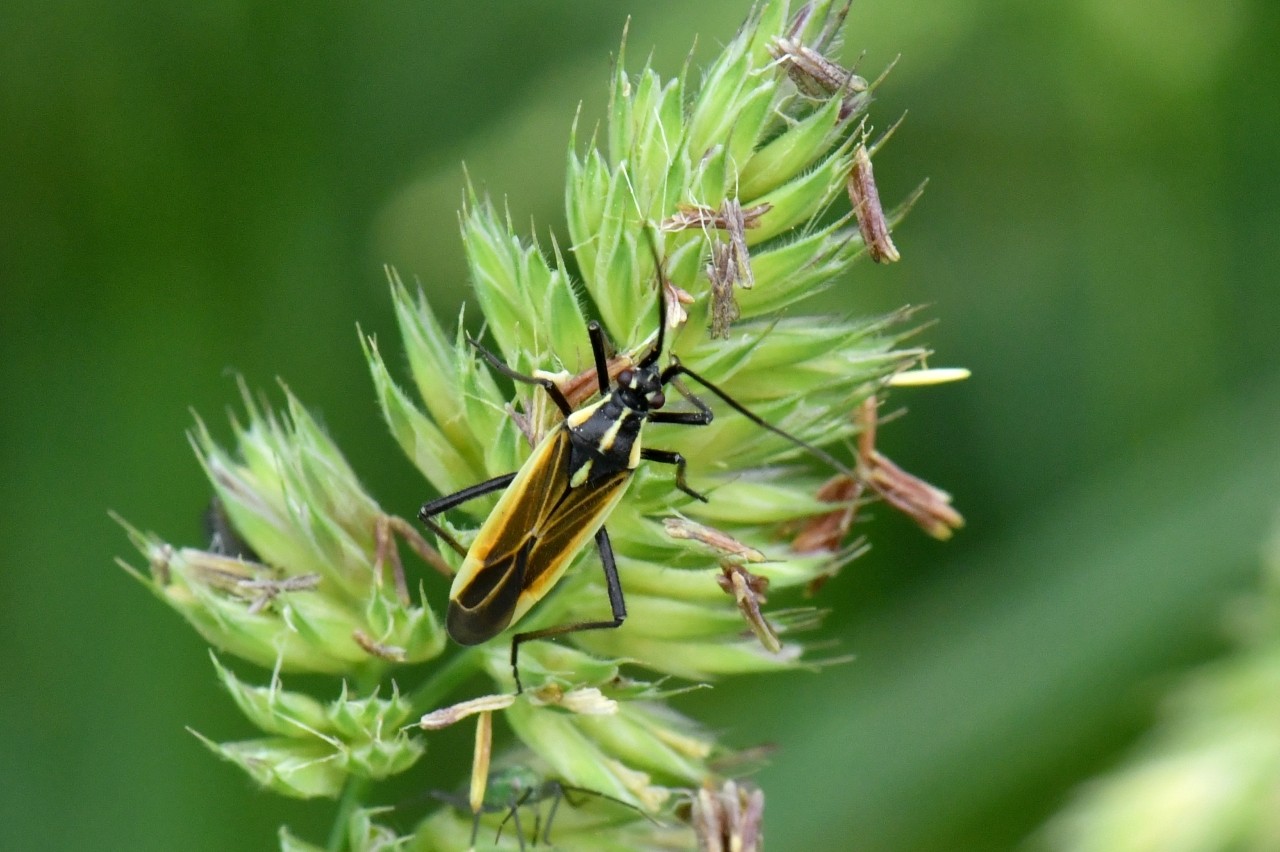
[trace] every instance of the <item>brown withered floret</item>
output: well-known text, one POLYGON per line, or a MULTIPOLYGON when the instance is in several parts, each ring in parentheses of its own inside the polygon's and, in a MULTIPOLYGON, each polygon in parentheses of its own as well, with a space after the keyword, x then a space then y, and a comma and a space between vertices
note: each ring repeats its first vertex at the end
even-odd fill
POLYGON ((759 225, 762 216, 772 209, 772 204, 763 204, 744 209, 737 199, 726 199, 718 210, 702 205, 679 205, 678 213, 661 222, 660 229, 670 232, 692 229, 715 230, 726 232, 727 242, 712 241, 710 259, 705 269, 711 286, 711 337, 716 338, 727 338, 731 324, 741 316, 734 293, 735 287, 749 289, 755 284, 745 232, 759 225))
POLYGON ((721 530, 683 517, 670 517, 663 520, 665 533, 673 538, 696 541, 726 556, 749 562, 758 563, 766 560, 762 552, 733 538, 721 530))
POLYGON ((856 413, 862 424, 862 432, 859 438, 859 449, 857 471, 861 480, 886 502, 909 517, 929 535, 940 540, 949 539, 955 530, 963 526, 964 518, 953 508, 951 495, 902 469, 875 448, 875 428, 877 420, 877 400, 871 396, 856 413))
POLYGON ((867 80, 826 57, 817 49, 807 47, 792 37, 774 37, 768 48, 771 54, 782 66, 799 91, 811 97, 820 99, 837 96, 843 99, 839 114, 841 120, 860 111, 870 97, 869 91, 870 87, 867 80))
POLYGON ((700 852, 759 852, 763 847, 763 813, 765 800, 763 791, 750 783, 730 780, 717 789, 709 782, 693 796, 691 819, 700 852))
POLYGON ((868 254, 874 262, 895 262, 900 259, 900 255, 890 236, 890 229, 880 200, 873 173, 871 159, 865 145, 858 145, 854 152, 852 165, 847 178, 847 191, 868 254))
POLYGON ((364 650, 372 656, 391 662, 404 662, 406 658, 406 652, 404 648, 378 642, 361 630, 355 629, 352 635, 353 640, 364 650))
POLYGON ((829 512, 809 519, 792 541, 791 548, 798 553, 833 552, 838 549, 851 528, 856 512, 856 503, 863 492, 863 483, 845 474, 837 474, 821 486, 814 496, 821 502, 843 504, 829 512))
POLYGON ((772 653, 778 653, 783 648, 775 630, 765 617, 761 608, 767 601, 766 593, 769 583, 767 578, 753 574, 740 564, 721 564, 722 575, 716 578, 718 583, 725 592, 733 596, 736 604, 751 629, 766 650, 772 653))
POLYGON ((712 338, 728 339, 731 326, 740 316, 740 310, 735 297, 734 286, 738 280, 737 273, 738 265, 735 261, 733 243, 719 243, 712 246, 711 259, 706 268, 706 272, 710 283, 711 301, 711 321, 710 334, 712 338))

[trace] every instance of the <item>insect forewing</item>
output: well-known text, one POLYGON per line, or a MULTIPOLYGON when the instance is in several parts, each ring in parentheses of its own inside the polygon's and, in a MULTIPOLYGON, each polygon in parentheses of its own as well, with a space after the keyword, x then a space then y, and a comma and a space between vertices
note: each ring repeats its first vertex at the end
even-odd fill
POLYGON ((462 645, 479 644, 498 634, 519 618, 552 588, 587 541, 594 536, 625 492, 632 471, 626 470, 574 488, 569 482, 569 460, 572 437, 563 424, 552 430, 535 449, 481 527, 452 585, 446 626, 451 637, 462 645))

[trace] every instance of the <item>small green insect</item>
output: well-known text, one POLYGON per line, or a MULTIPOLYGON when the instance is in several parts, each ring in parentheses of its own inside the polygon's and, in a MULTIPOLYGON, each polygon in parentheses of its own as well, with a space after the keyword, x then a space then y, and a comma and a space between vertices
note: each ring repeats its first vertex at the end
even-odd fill
MULTIPOLYGON (((573 797, 590 797, 605 801, 640 814, 654 824, 658 823, 634 805, 600 792, 567 784, 555 779, 544 778, 529 767, 515 766, 493 773, 489 778, 483 802, 479 810, 474 812, 470 843, 471 848, 475 848, 482 816, 486 814, 507 813, 497 827, 494 844, 499 844, 507 824, 512 823, 520 850, 526 849, 526 837, 520 816, 521 808, 534 807, 534 820, 532 829, 528 835, 529 845, 536 847, 540 842, 550 846, 553 823, 561 801, 565 801, 573 808, 579 808, 586 799, 573 797), (544 823, 541 804, 549 800, 550 804, 544 823)), ((471 810, 466 797, 435 791, 430 795, 461 810, 471 810)))
POLYGON ((686 484, 686 460, 680 453, 642 446, 642 428, 647 422, 699 426, 713 422, 713 410, 675 380, 685 376, 694 380, 752 422, 783 437, 841 471, 848 469, 826 452, 764 421, 671 354, 665 367, 660 365, 666 334, 666 278, 655 247, 655 261, 658 271, 658 328, 653 346, 635 363, 610 380, 604 332, 594 320, 588 327, 599 400, 575 411, 552 379, 520 374, 470 336, 467 340, 495 370, 516 381, 543 387, 565 418, 542 439, 519 471, 494 478, 423 504, 418 518, 465 559, 452 584, 446 620, 447 633, 461 645, 477 645, 498 635, 517 622, 556 585, 586 542, 594 538, 604 570, 611 613, 609 619, 580 621, 514 634, 511 645, 511 663, 518 694, 523 689, 518 671, 518 650, 521 643, 580 631, 620 627, 627 614, 612 547, 604 523, 624 494, 641 460, 675 466, 675 487, 704 503, 707 498, 686 484), (504 489, 504 493, 468 548, 464 548, 433 518, 472 499, 504 489), (694 411, 662 411, 667 402, 666 387, 672 384, 693 407, 694 411))

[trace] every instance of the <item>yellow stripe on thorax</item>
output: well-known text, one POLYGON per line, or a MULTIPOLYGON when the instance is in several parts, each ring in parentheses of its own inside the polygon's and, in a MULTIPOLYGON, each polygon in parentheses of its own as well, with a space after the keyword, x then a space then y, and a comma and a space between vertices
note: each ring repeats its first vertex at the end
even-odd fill
POLYGON ((569 482, 570 488, 576 488, 582 486, 587 480, 590 474, 593 464, 592 460, 588 459, 573 474, 569 482))
POLYGON ((607 454, 612 448, 622 425, 631 415, 630 410, 624 410, 621 415, 613 423, 601 438, 598 445, 598 448, 601 454, 607 454))

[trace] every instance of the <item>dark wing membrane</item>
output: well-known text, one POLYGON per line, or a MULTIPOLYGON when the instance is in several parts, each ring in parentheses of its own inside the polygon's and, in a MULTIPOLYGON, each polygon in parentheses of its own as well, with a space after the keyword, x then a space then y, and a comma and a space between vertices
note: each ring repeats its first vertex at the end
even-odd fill
POLYGON ((569 490, 552 514, 543 521, 528 557, 523 582, 524 590, 538 599, 549 590, 542 587, 558 580, 559 570, 602 525, 609 510, 632 474, 631 470, 624 470, 569 490))
POLYGON ((479 644, 500 633, 508 626, 524 585, 523 579, 532 542, 528 542, 514 553, 496 561, 487 561, 457 598, 450 601, 446 618, 446 629, 452 639, 462 645, 479 644))

